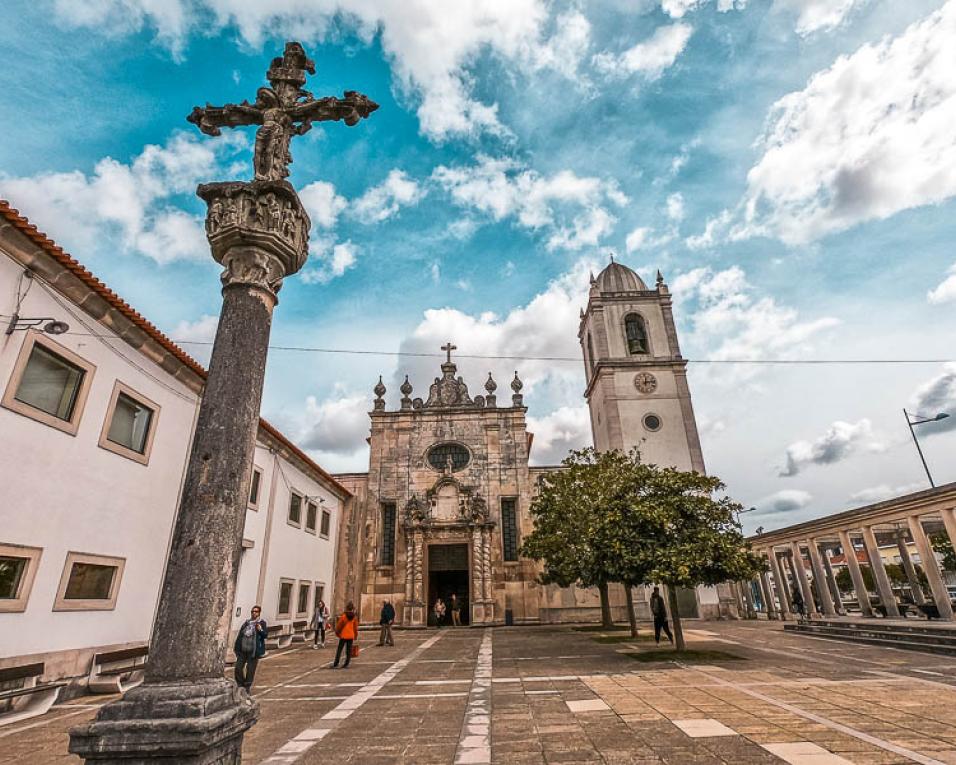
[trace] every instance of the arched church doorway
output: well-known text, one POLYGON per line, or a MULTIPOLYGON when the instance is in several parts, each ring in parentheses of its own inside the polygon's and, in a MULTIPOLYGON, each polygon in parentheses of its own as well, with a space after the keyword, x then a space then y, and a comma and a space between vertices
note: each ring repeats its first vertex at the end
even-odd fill
POLYGON ((428 626, 437 626, 434 610, 434 605, 439 597, 444 601, 447 610, 443 625, 452 625, 450 604, 452 594, 456 595, 460 608, 461 624, 469 624, 469 565, 468 544, 434 544, 428 546, 428 626))

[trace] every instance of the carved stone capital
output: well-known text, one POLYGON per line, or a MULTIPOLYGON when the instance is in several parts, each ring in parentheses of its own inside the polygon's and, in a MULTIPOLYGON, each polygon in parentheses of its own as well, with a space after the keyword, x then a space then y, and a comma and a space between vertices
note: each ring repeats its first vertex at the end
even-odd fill
POLYGON ((220 277, 224 287, 234 284, 244 284, 258 287, 274 295, 278 293, 284 277, 294 274, 302 268, 308 256, 308 240, 311 222, 292 186, 286 181, 251 181, 202 184, 196 192, 207 204, 206 231, 214 259, 225 267, 220 277))

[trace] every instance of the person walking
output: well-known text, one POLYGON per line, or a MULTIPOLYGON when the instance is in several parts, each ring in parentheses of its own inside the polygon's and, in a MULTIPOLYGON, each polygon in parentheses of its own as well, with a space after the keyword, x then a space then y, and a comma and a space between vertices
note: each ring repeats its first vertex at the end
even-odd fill
POLYGON ((456 594, 452 593, 450 601, 450 608, 452 619, 452 625, 457 627, 461 626, 460 613, 461 607, 456 594))
POLYGON ((791 592, 791 598, 794 609, 798 616, 798 621, 804 621, 806 618, 806 613, 805 604, 802 595, 798 586, 794 585, 791 592))
POLYGON ((316 649, 320 647, 325 647, 326 637, 326 630, 329 619, 329 612, 323 600, 319 600, 315 606, 312 623, 312 627, 314 631, 314 642, 312 648, 316 649))
POLYGON ((237 685, 250 693, 252 687, 258 661, 266 653, 265 642, 267 631, 267 623, 261 617, 261 607, 257 605, 251 609, 251 617, 243 622, 239 629, 234 646, 236 658, 234 675, 237 685))
POLYGON ((395 617, 395 610, 389 600, 384 600, 380 616, 381 631, 378 646, 394 646, 392 631, 392 627, 395 617))
POLYGON ((330 668, 334 669, 338 668, 339 663, 343 649, 345 653, 343 669, 349 668, 353 645, 358 636, 359 621, 352 601, 348 601, 345 610, 338 618, 335 625, 335 633, 339 640, 334 661, 330 668))
POLYGON ((659 645, 662 630, 668 639, 673 645, 673 637, 669 628, 666 608, 664 600, 659 591, 659 587, 654 586, 650 601, 650 607, 654 620, 654 626, 655 642, 659 645))
POLYGON ((436 620, 436 626, 440 627, 444 619, 446 611, 446 607, 441 597, 438 597, 434 606, 434 612, 436 620))

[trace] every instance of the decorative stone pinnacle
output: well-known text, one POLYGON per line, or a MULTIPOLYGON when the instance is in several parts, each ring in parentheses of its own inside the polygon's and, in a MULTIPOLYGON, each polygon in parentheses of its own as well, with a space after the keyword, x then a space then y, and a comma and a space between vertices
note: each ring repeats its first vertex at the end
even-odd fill
POLYGON ((523 382, 519 378, 518 373, 519 372, 515 371, 515 376, 510 385, 515 394, 519 394, 523 387, 523 382))
POLYGON ((660 270, 658 268, 656 276, 656 283, 658 287, 659 287, 664 284, 664 278, 660 270))
POLYGON ((385 406, 384 396, 387 390, 384 384, 381 376, 380 375, 378 382, 373 389, 376 396, 374 403, 374 410, 379 411, 384 410, 385 406))
POLYGON ((404 410, 412 408, 413 404, 410 394, 412 393, 413 387, 409 381, 408 375, 406 375, 404 382, 400 385, 400 390, 403 395, 401 402, 401 408, 404 410))
POLYGON ((489 395, 493 395, 498 387, 494 380, 491 372, 489 372, 488 379, 484 386, 489 395))

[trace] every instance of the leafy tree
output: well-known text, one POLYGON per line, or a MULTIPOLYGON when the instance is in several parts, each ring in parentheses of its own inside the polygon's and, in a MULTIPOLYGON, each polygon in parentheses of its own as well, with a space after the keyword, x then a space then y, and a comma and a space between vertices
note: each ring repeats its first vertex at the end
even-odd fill
POLYGON ((935 551, 943 556, 942 565, 944 569, 951 571, 956 571, 956 552, 950 540, 947 532, 943 531, 930 536, 931 545, 935 551))
MULTIPOLYGON (((853 580, 848 567, 843 567, 837 573, 835 577, 838 587, 843 592, 848 593, 854 590, 853 580)), ((869 591, 875 591, 876 587, 873 575, 869 566, 865 565, 861 565, 860 567, 865 588, 869 591)))

